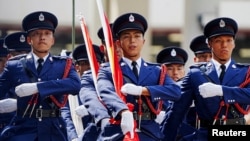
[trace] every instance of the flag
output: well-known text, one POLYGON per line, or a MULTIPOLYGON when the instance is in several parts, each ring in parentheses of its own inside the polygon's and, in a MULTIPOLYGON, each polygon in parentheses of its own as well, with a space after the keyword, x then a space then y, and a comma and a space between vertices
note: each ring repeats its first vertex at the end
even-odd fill
POLYGON ((95 52, 93 46, 92 41, 89 34, 87 27, 87 25, 83 17, 84 16, 80 16, 80 24, 83 36, 84 36, 84 40, 87 52, 90 65, 92 73, 94 83, 96 90, 97 88, 97 75, 99 67, 99 64, 96 58, 95 52))

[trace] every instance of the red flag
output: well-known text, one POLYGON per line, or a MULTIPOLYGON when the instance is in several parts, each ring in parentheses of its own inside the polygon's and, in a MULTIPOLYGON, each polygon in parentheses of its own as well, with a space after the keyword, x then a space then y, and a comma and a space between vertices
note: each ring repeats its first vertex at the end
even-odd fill
POLYGON ((102 25, 104 35, 105 39, 106 46, 108 54, 109 61, 110 63, 111 71, 113 76, 113 80, 115 87, 117 93, 124 102, 126 102, 125 100, 125 96, 122 94, 120 90, 123 84, 123 79, 122 74, 119 63, 118 57, 117 57, 113 42, 112 32, 110 28, 109 22, 107 18, 107 17, 102 9, 103 9, 101 3, 97 1, 99 11, 102 25))
MULTIPOLYGON (((116 90, 116 92, 122 100, 126 103, 126 101, 125 97, 121 92, 121 90, 120 90, 123 84, 123 79, 122 72, 120 67, 119 62, 113 43, 112 31, 111 31, 107 16, 106 15, 103 10, 102 5, 100 0, 96 0, 97 2, 99 13, 103 29, 104 36, 107 49, 108 55, 109 60, 112 74, 113 78, 114 85, 116 90)), ((124 138, 123 141, 139 141, 139 139, 138 135, 135 131, 136 127, 136 121, 134 121, 134 138, 131 139, 130 133, 127 133, 124 138)), ((127 104, 130 111, 133 111, 133 105, 132 107, 127 104)))
POLYGON ((97 75, 99 67, 99 64, 96 58, 93 46, 92 41, 90 37, 89 32, 88 33, 86 22, 85 22, 83 17, 81 15, 80 20, 80 24, 85 43, 88 56, 91 69, 94 83, 96 87, 94 88, 97 88, 97 75))

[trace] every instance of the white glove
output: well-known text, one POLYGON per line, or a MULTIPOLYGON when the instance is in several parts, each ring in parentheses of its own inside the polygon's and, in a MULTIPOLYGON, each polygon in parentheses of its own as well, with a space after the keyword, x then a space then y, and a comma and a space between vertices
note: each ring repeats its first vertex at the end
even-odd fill
POLYGON ((18 96, 21 97, 29 96, 33 94, 38 93, 37 83, 24 83, 20 85, 15 88, 15 91, 18 96))
POLYGON ((165 111, 161 111, 157 116, 155 120, 157 123, 161 124, 165 117, 165 111))
POLYGON ((78 137, 79 138, 75 138, 71 140, 73 141, 81 141, 82 139, 78 137))
POLYGON ((121 122, 121 128, 124 135, 128 132, 130 132, 131 138, 132 140, 134 137, 134 130, 133 132, 134 126, 134 121, 132 112, 128 111, 124 111, 123 113, 122 111, 121 117, 122 115, 121 122))
POLYGON ((12 98, 5 98, 7 99, 0 100, 0 113, 8 113, 13 112, 17 110, 17 100, 12 98))
POLYGON ((104 130, 104 127, 108 124, 110 119, 109 118, 105 118, 101 120, 101 130, 104 130))
POLYGON ((85 106, 83 105, 79 105, 81 106, 76 107, 75 111, 76 115, 77 115, 82 118, 83 117, 89 115, 89 114, 85 106))
POLYGON ((249 113, 245 115, 244 114, 244 118, 246 122, 245 124, 248 125, 250 125, 250 113, 249 113))
POLYGON ((205 83, 199 86, 199 91, 201 96, 204 98, 212 97, 217 96, 223 96, 222 86, 221 85, 217 85, 210 82, 206 82, 208 83, 205 83))
POLYGON ((121 87, 121 92, 126 95, 127 94, 136 96, 140 96, 142 93, 142 91, 143 87, 141 86, 137 86, 131 83, 128 83, 124 85, 121 87))

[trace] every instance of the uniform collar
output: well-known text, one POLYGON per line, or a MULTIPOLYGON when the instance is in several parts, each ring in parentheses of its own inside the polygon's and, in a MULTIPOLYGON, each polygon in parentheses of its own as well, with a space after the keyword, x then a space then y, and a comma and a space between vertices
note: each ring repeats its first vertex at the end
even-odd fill
MULTIPOLYGON (((39 57, 32 52, 32 54, 34 58, 34 59, 36 63, 39 58, 39 57)), ((45 62, 49 55, 48 53, 47 55, 43 57, 44 61, 45 62)))
MULTIPOLYGON (((219 62, 212 58, 211 60, 213 63, 216 69, 216 71, 219 77, 220 71, 221 73, 221 69, 220 66, 223 65, 219 63, 219 62)), ((226 66, 226 70, 225 68, 226 71, 231 62, 231 58, 227 61, 227 63, 223 64, 226 66)))
MULTIPOLYGON (((35 65, 37 68, 38 64, 38 61, 39 57, 32 52, 32 54, 34 58, 35 65)), ((49 55, 48 53, 47 55, 43 57, 44 62, 45 62, 49 55)))
MULTIPOLYGON (((132 69, 132 65, 130 64, 132 64, 132 60, 129 59, 125 57, 123 57, 123 61, 127 64, 128 64, 131 69, 132 69)), ((140 58, 136 60, 136 62, 139 69, 141 66, 142 59, 140 56, 140 58)))

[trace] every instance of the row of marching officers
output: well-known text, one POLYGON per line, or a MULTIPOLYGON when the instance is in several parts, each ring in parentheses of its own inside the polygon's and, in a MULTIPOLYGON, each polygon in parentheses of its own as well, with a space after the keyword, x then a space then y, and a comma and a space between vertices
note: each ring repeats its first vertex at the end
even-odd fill
POLYGON ((213 125, 233 125, 237 124, 244 125, 250 93, 248 82, 249 65, 235 63, 231 57, 235 44, 235 39, 238 28, 237 22, 231 18, 225 17, 217 18, 208 22, 204 28, 204 34, 202 44, 207 41, 207 48, 197 47, 201 50, 191 48, 197 58, 203 58, 205 62, 192 65, 186 75, 182 70, 182 77, 174 76, 171 70, 182 69, 187 59, 187 53, 179 47, 168 47, 158 54, 156 63, 149 63, 142 58, 141 54, 145 41, 144 36, 148 27, 147 20, 141 15, 137 13, 126 13, 120 16, 110 25, 113 31, 115 56, 111 54, 110 47, 105 47, 105 40, 103 40, 103 31, 98 32, 98 36, 102 39, 102 47, 93 44, 93 48, 97 62, 92 65, 87 54, 86 47, 83 43, 73 51, 72 56, 76 62, 74 64, 71 58, 63 55, 55 56, 49 52, 55 42, 54 33, 58 23, 55 15, 45 11, 36 11, 25 16, 22 22, 23 29, 27 35, 26 39, 31 48, 29 53, 15 56, 8 60, 0 76, 0 83, 1 111, 8 112, 7 108, 11 107, 11 112, 15 111, 15 115, 1 133, 0 140, 17 141, 21 140, 36 141, 101 140, 114 140, 155 141, 162 140, 173 141, 178 139, 199 140, 207 140, 208 126, 213 125), (195 107, 194 114, 190 116, 194 118, 195 123, 189 122, 187 114, 191 111, 191 104, 195 107), (83 118, 76 122, 73 112, 83 118), (72 98, 68 94, 77 95, 76 100, 72 103, 72 98), (10 99, 6 94, 12 93, 17 97, 10 99), (98 71, 94 72, 92 67, 97 65, 98 71), (74 106, 75 102, 79 102, 79 106, 74 106))

